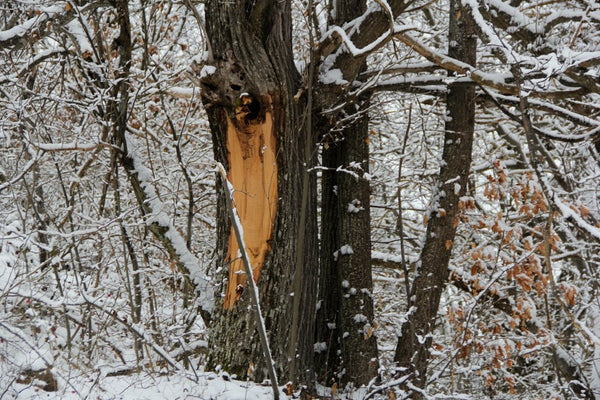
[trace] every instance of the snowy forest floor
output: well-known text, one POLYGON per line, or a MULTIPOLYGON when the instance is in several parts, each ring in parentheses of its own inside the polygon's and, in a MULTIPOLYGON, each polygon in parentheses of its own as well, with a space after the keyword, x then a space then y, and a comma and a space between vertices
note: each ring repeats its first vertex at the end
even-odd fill
MULTIPOLYGON (((264 386, 258 385, 252 382, 228 381, 214 373, 199 373, 197 377, 192 372, 188 375, 178 374, 174 375, 168 374, 164 375, 153 373, 143 372, 127 376, 104 377, 99 373, 96 380, 90 380, 87 375, 79 379, 75 377, 62 377, 58 378, 59 390, 55 392, 45 392, 33 382, 29 384, 15 384, 1 397, 7 399, 113 399, 117 400, 136 399, 164 399, 177 400, 190 399, 255 400, 268 399, 272 397, 272 391, 269 385, 264 386)), ((287 398, 282 391, 282 398, 287 398)))
MULTIPOLYGON (((95 370, 85 370, 69 364, 60 358, 56 359, 51 371, 56 383, 56 391, 47 391, 43 388, 49 383, 45 380, 28 377, 22 374, 15 381, 15 375, 0 377, 0 399, 11 399, 27 400, 31 399, 100 400, 146 400, 163 399, 176 400, 191 399, 214 400, 257 400, 274 398, 269 382, 258 383, 233 379, 227 372, 204 371, 205 355, 201 354, 195 358, 189 357, 190 368, 179 372, 155 366, 136 372, 127 366, 110 363, 106 365, 98 365, 95 370)), ((375 308, 378 315, 378 343, 382 372, 391 364, 396 338, 396 329, 400 322, 397 316, 402 315, 403 303, 393 296, 401 287, 403 280, 399 278, 399 271, 378 268, 374 268, 375 297, 375 308)), ((330 388, 318 387, 319 394, 325 398, 344 400, 360 400, 368 396, 375 388, 350 388, 346 390, 339 390, 332 397, 330 388)), ((6 371, 10 370, 9 366, 15 363, 35 366, 43 364, 44 355, 34 350, 28 351, 24 348, 12 354, 17 358, 10 360, 0 360, 0 364, 6 362, 2 370, 6 371)), ((198 322, 194 331, 197 338, 196 346, 204 349, 207 345, 205 328, 198 322)), ((133 349, 129 349, 125 357, 130 365, 136 365, 133 349)), ((299 398, 299 392, 290 397, 285 394, 285 386, 281 386, 280 399, 299 398)), ((374 399, 387 398, 375 394, 374 399)), ((194 353, 204 353, 202 349, 194 353)))

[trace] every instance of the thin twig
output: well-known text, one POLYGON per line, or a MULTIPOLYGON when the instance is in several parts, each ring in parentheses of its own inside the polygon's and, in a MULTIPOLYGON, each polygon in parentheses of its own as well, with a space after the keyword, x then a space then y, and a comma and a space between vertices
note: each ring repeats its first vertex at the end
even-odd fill
MULTIPOLYGON (((402 171, 402 167, 405 156, 405 154, 408 138, 410 131, 412 118, 412 104, 411 102, 409 109, 407 126, 401 152, 402 156, 400 159, 398 169, 398 186, 397 190, 398 206, 398 212, 397 233, 400 237, 401 257, 401 262, 404 275, 406 298, 410 298, 410 285, 408 268, 406 262, 404 236, 404 229, 402 207, 402 189, 401 185, 402 171)), ((407 303, 407 310, 411 307, 407 303)))

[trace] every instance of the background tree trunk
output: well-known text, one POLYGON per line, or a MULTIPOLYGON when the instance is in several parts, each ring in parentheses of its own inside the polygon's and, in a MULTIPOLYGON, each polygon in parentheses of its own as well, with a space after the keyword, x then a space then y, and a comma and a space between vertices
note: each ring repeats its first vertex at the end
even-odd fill
MULTIPOLYGON (((227 131, 240 107, 239 100, 245 92, 256 102, 248 117, 251 123, 260 123, 267 113, 271 113, 274 135, 276 139, 277 181, 278 201, 272 236, 268 241, 271 250, 267 254, 258 282, 263 312, 277 371, 283 381, 294 378, 288 376, 289 354, 298 354, 297 376, 303 381, 312 376, 317 267, 316 204, 314 185, 308 185, 306 209, 302 214, 303 171, 306 167, 304 111, 305 101, 301 98, 294 102, 300 79, 293 62, 291 43, 291 15, 289 2, 247 1, 224 2, 216 0, 206 2, 207 33, 214 53, 209 61, 216 69, 213 74, 206 74, 202 80, 203 99, 209 117, 216 160, 222 163, 230 171, 232 166, 227 143, 227 131), (290 350, 293 280, 296 262, 296 251, 304 251, 304 261, 298 274, 302 290, 294 295, 301 296, 297 350, 290 350), (298 234, 300 225, 304 225, 304 234, 300 244, 298 234)), ((218 183, 217 254, 216 261, 219 284, 216 307, 212 319, 209 364, 212 369, 218 365, 241 378, 249 377, 259 381, 267 376, 262 364, 262 355, 252 316, 247 310, 250 303, 246 292, 238 293, 239 299, 229 305, 223 305, 224 298, 218 295, 225 293, 229 266, 227 256, 230 228, 222 185, 218 183)))
MULTIPOLYGON (((319 380, 329 386, 335 382, 365 385, 377 375, 378 361, 376 338, 374 331, 373 313, 370 226, 370 197, 368 128, 369 130, 368 98, 358 99, 362 104, 348 104, 338 116, 319 119, 324 143, 322 153, 323 164, 322 185, 321 266, 316 347, 319 380)), ((332 24, 341 26, 346 22, 358 17, 366 10, 365 0, 336 1, 332 24)), ((366 69, 366 60, 354 61, 355 69, 346 74, 354 79, 356 75, 366 69)), ((335 90, 335 87, 323 87, 324 91, 335 90)))
MULTIPOLYGON (((370 216, 370 183, 368 179, 368 115, 362 109, 355 121, 344 127, 341 132, 332 132, 328 134, 323 151, 323 164, 327 169, 323 171, 322 230, 321 267, 317 338, 319 377, 329 384, 333 381, 352 382, 358 385, 367 384, 378 372, 376 338, 374 334, 371 265, 370 216)), ((351 112, 356 112, 354 106, 350 106, 351 112)))
MULTIPOLYGON (((417 388, 425 387, 429 352, 433 340, 433 336, 440 299, 449 275, 448 266, 458 223, 459 207, 459 199, 466 194, 471 159, 475 119, 475 85, 454 83, 449 86, 447 98, 447 120, 445 126, 444 145, 438 187, 434 193, 428 216, 426 236, 415 278, 412 284, 407 322, 403 323, 395 355, 401 375, 412 374, 411 381, 417 388)), ((475 29, 468 9, 461 8, 459 1, 451 0, 450 4, 449 47, 449 56, 472 65, 476 65, 476 44, 475 29)), ((414 393, 415 398, 420 398, 420 393, 414 393)))

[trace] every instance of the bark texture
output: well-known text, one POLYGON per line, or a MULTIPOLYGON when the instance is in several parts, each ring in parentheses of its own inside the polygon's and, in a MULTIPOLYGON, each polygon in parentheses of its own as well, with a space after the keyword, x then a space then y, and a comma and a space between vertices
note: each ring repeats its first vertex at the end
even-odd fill
MULTIPOLYGON (((213 50, 209 63, 215 67, 214 73, 205 74, 202 79, 202 95, 210 123, 216 160, 232 172, 234 159, 228 154, 227 135, 229 124, 236 119, 236 109, 246 94, 255 101, 249 120, 271 118, 273 136, 276 140, 277 184, 278 200, 272 235, 258 282, 261 304, 277 371, 282 381, 289 379, 289 354, 296 353, 298 362, 295 375, 303 382, 312 378, 312 364, 317 267, 316 204, 314 189, 307 196, 305 221, 301 221, 302 178, 306 159, 304 144, 306 130, 302 123, 303 99, 293 100, 299 88, 300 77, 294 66, 291 45, 291 15, 289 2, 255 1, 246 0, 228 1, 214 0, 206 2, 207 33, 213 50), (296 251, 304 251, 304 261, 299 272, 301 292, 294 295, 301 296, 297 349, 289 350, 296 251), (300 224, 304 224, 305 235, 299 244, 298 234, 300 224)), ((209 368, 219 366, 241 378, 249 377, 260 382, 266 375, 254 320, 248 309, 250 304, 248 294, 241 291, 230 307, 223 307, 226 297, 217 296, 217 306, 212 317, 209 368)), ((230 230, 222 185, 218 183, 218 192, 216 265, 221 286, 217 292, 224 296, 228 279, 229 262, 227 258, 230 230)))
MULTIPOLYGON (((448 266, 458 223, 459 200, 466 192, 472 154, 472 147, 475 119, 475 86, 468 84, 452 83, 449 87, 447 98, 447 116, 439 184, 433 198, 427 225, 426 236, 415 278, 412 284, 409 305, 408 320, 403 324, 395 355, 401 375, 411 375, 410 380, 417 388, 425 387, 428 360, 440 299, 449 275, 448 266)), ((450 0, 449 56, 473 65, 476 65, 476 42, 474 26, 468 9, 460 8, 460 1, 450 0)), ((421 398, 421 393, 414 392, 414 398, 421 398)))
POLYGON ((378 367, 372 294, 370 223, 370 183, 368 179, 368 117, 362 114, 351 126, 346 127, 339 133, 329 133, 330 138, 326 140, 323 152, 323 164, 328 169, 323 172, 322 229, 321 274, 316 348, 320 379, 326 383, 339 382, 343 383, 352 382, 356 385, 366 384, 377 375, 378 367))
MULTIPOLYGON (((367 384, 377 375, 378 363, 372 296, 370 221, 370 183, 368 179, 369 160, 367 99, 358 99, 358 104, 348 104, 340 115, 323 119, 320 124, 323 137, 322 155, 324 170, 322 176, 322 215, 320 288, 317 319, 317 336, 315 348, 320 381, 327 385, 352 383, 358 386, 367 384), (335 123, 344 119, 348 121, 339 126, 335 123)), ((337 1, 334 24, 339 25, 358 17, 364 12, 367 4, 364 0, 337 1)), ((364 59, 342 63, 347 69, 347 76, 352 79, 366 68, 366 63, 364 59)), ((320 91, 329 91, 327 97, 334 97, 337 87, 323 87, 320 91)), ((350 53, 341 53, 341 58, 350 53)))
MULTIPOLYGON (((276 364, 280 374, 293 373, 287 379, 308 382, 314 378, 315 314, 319 273, 326 274, 320 281, 323 297, 319 332, 321 342, 331 342, 334 356, 325 362, 321 353, 327 375, 345 370, 343 380, 363 385, 376 375, 377 361, 371 293, 369 202, 369 184, 365 177, 368 167, 367 120, 364 115, 338 131, 343 139, 335 142, 323 156, 331 168, 343 167, 347 170, 325 178, 328 193, 323 196, 332 196, 334 186, 340 190, 334 197, 324 198, 323 258, 328 264, 320 272, 316 231, 316 177, 304 171, 311 166, 314 153, 312 132, 328 133, 338 118, 351 118, 366 100, 354 98, 335 115, 319 118, 319 111, 335 105, 353 88, 356 77, 365 69, 367 52, 355 56, 345 50, 338 34, 328 38, 316 52, 311 69, 317 70, 324 64, 340 69, 349 85, 323 85, 311 76, 303 78, 308 87, 300 87, 301 80, 294 66, 291 48, 291 24, 290 1, 238 0, 231 1, 209 0, 206 4, 206 26, 212 52, 209 63, 215 70, 205 69, 201 75, 203 100, 209 116, 216 160, 224 164, 232 176, 234 158, 227 146, 228 126, 237 119, 236 108, 246 92, 258 106, 253 112, 257 122, 271 113, 273 135, 277 143, 277 193, 278 201, 271 239, 263 235, 257 248, 267 248, 258 283, 276 364), (329 339, 332 324, 336 324, 333 341, 329 339), (315 118, 306 118, 307 107, 315 118)), ((240 289, 239 276, 230 270, 230 262, 235 262, 236 249, 229 243, 230 228, 226 215, 222 189, 219 185, 216 265, 220 271, 222 299, 218 301, 212 324, 210 366, 220 365, 241 377, 263 378, 265 374, 258 365, 261 359, 246 296, 240 289)), ((392 15, 384 7, 361 17, 366 8, 364 0, 336 1, 335 24, 340 26, 353 19, 356 26, 350 34, 354 44, 363 47, 383 35, 393 26, 393 18, 409 4, 399 0, 390 1, 392 15)))

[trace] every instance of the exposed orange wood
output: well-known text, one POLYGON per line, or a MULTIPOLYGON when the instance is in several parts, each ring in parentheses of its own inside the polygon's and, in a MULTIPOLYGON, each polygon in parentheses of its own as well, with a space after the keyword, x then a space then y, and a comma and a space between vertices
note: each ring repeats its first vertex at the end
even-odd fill
MULTIPOLYGON (((248 111, 244 103, 252 100, 248 97, 241 97, 242 104, 237 110, 236 121, 228 119, 227 144, 229 155, 229 165, 228 178, 235 190, 234 198, 244 233, 244 240, 250 259, 255 280, 257 281, 267 253, 270 249, 270 244, 277 207, 277 182, 276 139, 273 127, 273 118, 271 110, 264 112, 264 117, 248 120, 248 111)), ((226 260, 230 263, 229 276, 224 304, 225 309, 232 308, 242 291, 246 280, 243 263, 239 256, 239 247, 232 228, 230 233, 226 260)))

